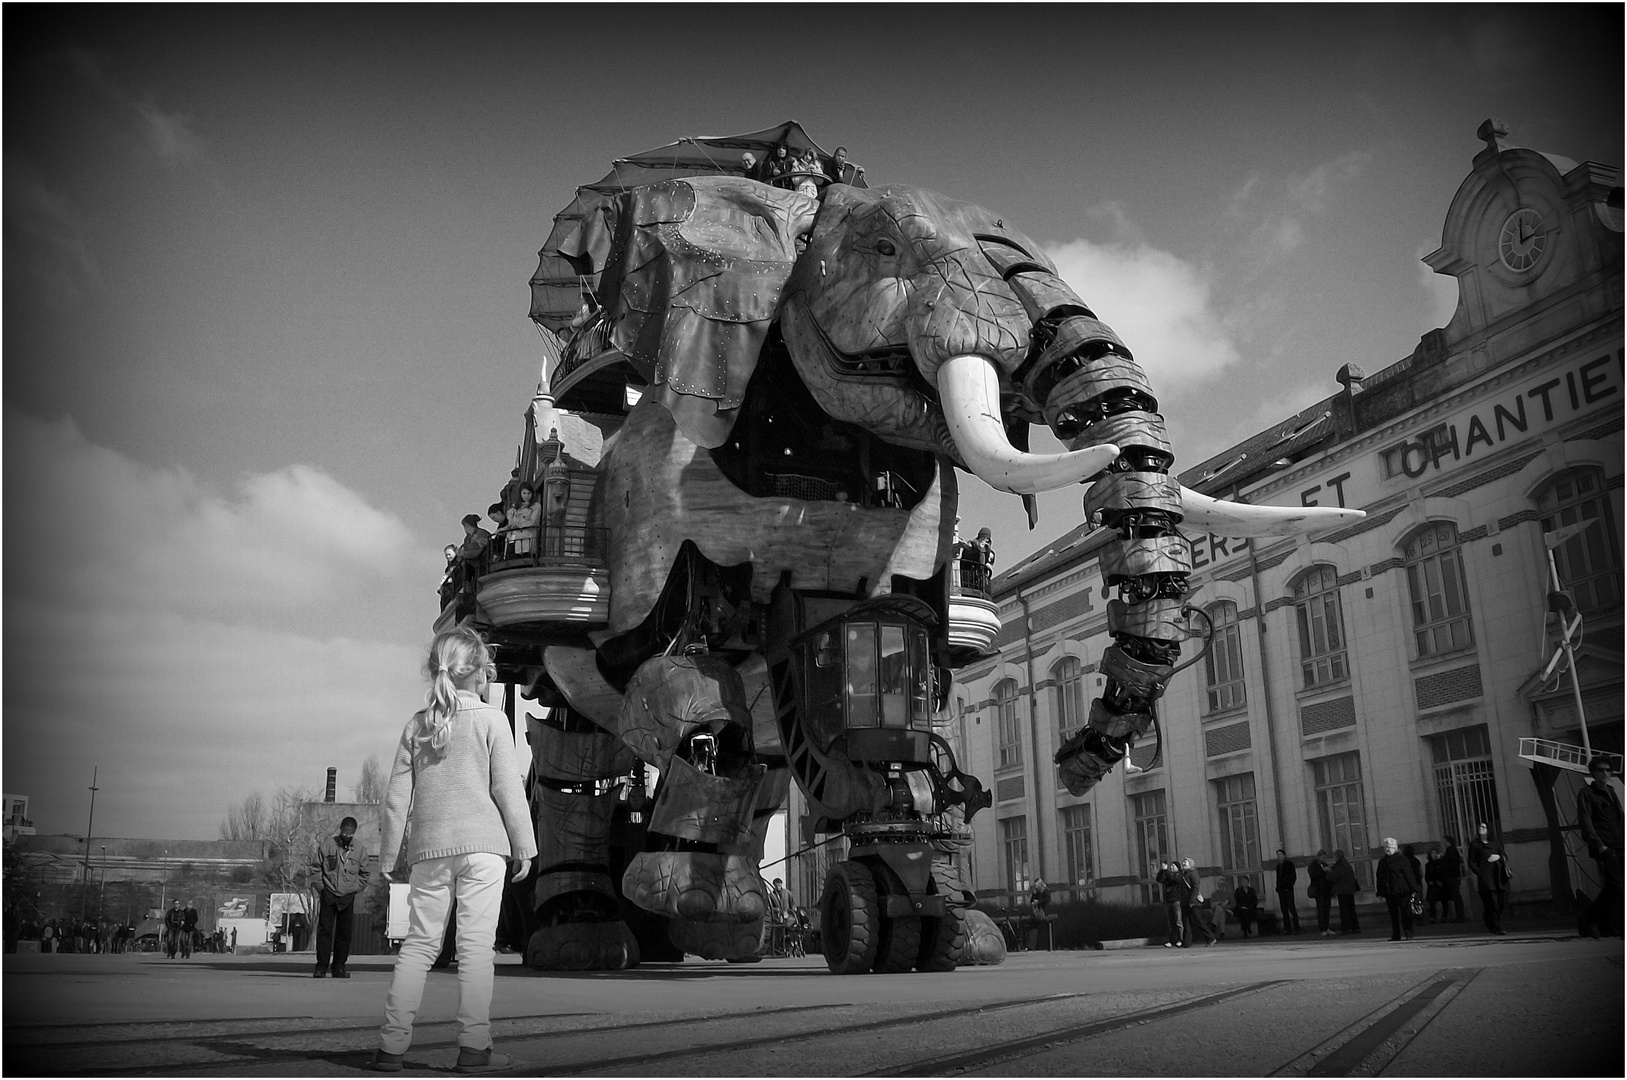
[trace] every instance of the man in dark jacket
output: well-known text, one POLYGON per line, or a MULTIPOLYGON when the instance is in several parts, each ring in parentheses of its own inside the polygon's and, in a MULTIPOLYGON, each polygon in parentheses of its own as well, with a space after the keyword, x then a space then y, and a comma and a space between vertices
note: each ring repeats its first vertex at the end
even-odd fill
POLYGON ((1355 897, 1359 887, 1353 866, 1349 863, 1343 850, 1337 849, 1333 866, 1329 869, 1327 886, 1339 903, 1340 934, 1353 935, 1361 933, 1355 904, 1355 897))
POLYGON ((1181 890, 1182 915, 1189 933, 1195 938, 1200 935, 1204 938, 1206 946, 1212 946, 1216 939, 1216 933, 1198 917, 1196 908, 1204 902, 1199 879, 1193 859, 1187 858, 1182 861, 1180 877, 1182 885, 1181 890))
POLYGON ((183 913, 182 946, 183 958, 190 958, 194 949, 196 931, 199 920, 199 912, 190 900, 183 913))
POLYGON ((1620 793, 1621 781, 1612 774, 1610 759, 1598 754, 1589 763, 1591 783, 1583 787, 1577 797, 1577 819, 1581 834, 1597 866, 1599 874, 1599 893, 1587 911, 1585 921, 1590 937, 1597 938, 1602 934, 1622 936, 1624 808, 1620 793))
POLYGON ((1242 930, 1242 937, 1248 938, 1259 915, 1259 897, 1249 878, 1243 877, 1236 889, 1234 897, 1235 912, 1242 930))
POLYGON ((1384 855, 1379 861, 1376 871, 1376 893, 1386 901, 1392 929, 1391 941, 1412 940, 1413 936, 1412 898, 1419 890, 1419 881, 1413 866, 1413 859, 1400 852, 1397 842, 1392 836, 1383 840, 1384 855))
POLYGON ((1275 888, 1282 914, 1282 933, 1287 934, 1298 934, 1301 928, 1294 895, 1297 878, 1296 864, 1287 855, 1285 849, 1279 848, 1276 853, 1277 857, 1275 888))
POLYGON ((184 927, 184 912, 180 906, 180 900, 172 900, 172 908, 164 914, 165 944, 166 958, 175 958, 181 942, 181 937, 184 927))
POLYGON ((1446 913, 1446 907, 1449 902, 1453 911, 1453 922, 1460 923, 1465 921, 1464 905, 1461 890, 1461 881, 1464 869, 1462 853, 1458 847, 1455 837, 1448 835, 1444 837, 1446 845, 1441 859, 1440 879, 1442 902, 1442 916, 1444 921, 1446 913))
POLYGON ((348 815, 342 820, 338 835, 324 838, 313 853, 311 870, 320 883, 320 906, 316 945, 316 963, 312 977, 321 978, 329 976, 331 954, 333 978, 350 978, 345 965, 348 961, 354 902, 365 886, 370 875, 365 868, 366 853, 353 843, 358 821, 348 815))
POLYGON ((1182 889, 1179 868, 1175 862, 1171 861, 1163 864, 1155 879, 1160 891, 1160 896, 1165 907, 1168 924, 1169 940, 1165 942, 1165 947, 1185 947, 1185 937, 1182 913, 1181 893, 1182 889))
POLYGON ((1315 902, 1319 934, 1324 937, 1333 935, 1330 926, 1330 912, 1332 900, 1332 894, 1328 881, 1328 870, 1325 862, 1327 855, 1326 850, 1319 850, 1313 859, 1307 864, 1308 888, 1308 896, 1315 902))
POLYGON ((1498 844, 1490 838, 1487 823, 1481 822, 1478 826, 1478 838, 1470 842, 1468 864, 1476 882, 1482 904, 1483 920, 1488 932, 1498 936, 1506 935, 1501 926, 1501 917, 1506 904, 1506 890, 1510 875, 1507 866, 1506 854, 1498 844))

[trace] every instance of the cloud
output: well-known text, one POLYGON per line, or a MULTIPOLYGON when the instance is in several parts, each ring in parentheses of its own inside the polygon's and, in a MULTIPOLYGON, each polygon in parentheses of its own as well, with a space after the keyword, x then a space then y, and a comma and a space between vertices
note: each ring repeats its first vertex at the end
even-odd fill
POLYGON ((167 165, 187 164, 200 159, 204 153, 204 144, 185 115, 162 108, 150 94, 133 94, 116 76, 106 55, 77 46, 71 46, 41 59, 41 68, 65 72, 71 79, 113 105, 116 112, 134 124, 146 147, 156 159, 167 165))
POLYGON ((1423 318, 1425 331, 1446 326, 1457 310, 1460 288, 1456 276, 1439 274, 1422 261, 1423 257, 1433 252, 1440 245, 1433 241, 1425 241, 1414 249, 1415 266, 1423 296, 1423 318))
POLYGON ((1324 214, 1338 190, 1360 177, 1371 160, 1371 152, 1352 149, 1305 172, 1288 176, 1280 184, 1272 185, 1257 175, 1251 176, 1229 199, 1224 211, 1227 217, 1252 225, 1249 243, 1259 257, 1267 260, 1289 254, 1303 246, 1307 238, 1306 220, 1324 214))
MULTIPOLYGON (((372 582, 389 579, 407 566, 415 542, 400 518, 373 508, 330 476, 302 464, 243 479, 234 498, 215 493, 182 469, 151 469, 87 440, 68 419, 49 423, 8 410, 5 431, 6 502, 18 506, 35 526, 53 532, 52 558, 43 575, 58 601, 75 605, 156 607, 193 613, 286 611, 319 601, 334 602, 372 582)), ((26 534, 15 516, 7 536, 26 534)))
POLYGON ((70 420, 47 422, 7 409, 5 420, 6 549, 4 726, 6 790, 32 796, 31 811, 43 832, 76 829, 91 766, 102 766, 96 827, 106 835, 209 837, 229 804, 253 789, 320 785, 328 764, 352 775, 372 753, 387 758, 402 724, 421 701, 420 647, 333 631, 335 616, 418 565, 434 565, 401 522, 316 468, 295 465, 243 478, 230 493, 217 492, 182 470, 152 468, 88 441, 70 420))
POLYGON ((1060 273, 1093 310, 1117 332, 1157 385, 1161 383, 1200 381, 1212 378, 1240 359, 1240 354, 1215 307, 1211 285, 1204 271, 1170 253, 1139 242, 1100 244, 1081 239, 1047 248, 1060 273))
POLYGON ((97 265, 90 252, 82 214, 70 199, 49 187, 34 166, 16 154, 7 154, 4 161, 4 198, 7 235, 6 279, 28 284, 39 292, 41 299, 58 315, 81 309, 97 277, 97 265))

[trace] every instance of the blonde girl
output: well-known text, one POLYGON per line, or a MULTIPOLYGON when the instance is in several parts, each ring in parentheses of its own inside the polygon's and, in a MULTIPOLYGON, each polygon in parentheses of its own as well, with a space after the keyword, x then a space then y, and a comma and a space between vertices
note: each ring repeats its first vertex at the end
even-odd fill
POLYGON ((507 862, 514 863, 513 881, 523 880, 537 851, 512 735, 503 712, 485 702, 483 695, 495 672, 487 646, 476 632, 462 627, 436 636, 426 666, 431 683, 426 708, 413 716, 399 741, 387 788, 381 856, 394 879, 410 867, 409 930, 399 954, 387 1000, 380 1047, 371 1064, 376 1071, 401 1072, 429 970, 441 946, 449 909, 456 898, 459 996, 458 1072, 482 1072, 511 1067, 513 1059, 492 1050, 490 1028, 495 933, 507 862))

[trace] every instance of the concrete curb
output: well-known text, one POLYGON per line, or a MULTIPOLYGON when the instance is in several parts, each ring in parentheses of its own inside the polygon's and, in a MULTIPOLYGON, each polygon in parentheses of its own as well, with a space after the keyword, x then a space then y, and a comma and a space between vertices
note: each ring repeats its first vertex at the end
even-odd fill
POLYGON ((1116 950, 1142 948, 1152 944, 1152 939, 1147 937, 1112 939, 1089 943, 1090 947, 1099 950, 1116 950))

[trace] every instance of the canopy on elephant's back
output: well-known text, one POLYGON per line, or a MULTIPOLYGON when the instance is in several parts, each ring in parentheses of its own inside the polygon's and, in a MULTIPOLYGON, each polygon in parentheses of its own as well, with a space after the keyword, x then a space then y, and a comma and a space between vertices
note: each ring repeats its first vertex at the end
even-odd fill
MULTIPOLYGON (((571 203, 554 218, 554 227, 540 252, 539 266, 530 283, 532 292, 531 318, 554 332, 567 327, 585 302, 596 297, 600 274, 610 249, 611 234, 601 210, 615 194, 665 180, 708 175, 746 175, 741 155, 749 151, 760 163, 783 143, 793 155, 812 149, 821 158, 830 156, 793 120, 766 129, 741 135, 686 137, 669 144, 616 160, 609 173, 596 182, 579 187, 571 203)), ((854 178, 854 186, 866 187, 863 176, 854 178)))

